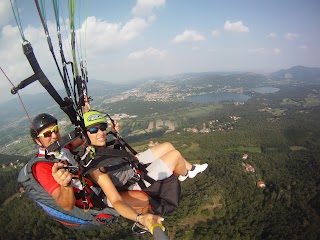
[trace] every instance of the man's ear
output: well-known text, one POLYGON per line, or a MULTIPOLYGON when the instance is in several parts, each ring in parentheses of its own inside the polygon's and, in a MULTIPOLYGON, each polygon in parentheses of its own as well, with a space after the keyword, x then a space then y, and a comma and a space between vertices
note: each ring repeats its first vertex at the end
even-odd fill
POLYGON ((38 141, 40 140, 36 138, 32 140, 34 141, 34 142, 41 147, 43 147, 42 143, 40 142, 42 141, 38 141))

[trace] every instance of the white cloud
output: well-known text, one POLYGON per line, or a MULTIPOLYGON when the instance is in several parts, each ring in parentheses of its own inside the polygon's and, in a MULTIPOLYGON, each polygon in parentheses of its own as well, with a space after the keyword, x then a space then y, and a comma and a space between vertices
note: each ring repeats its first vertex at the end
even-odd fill
POLYGON ((291 40, 297 39, 299 36, 299 34, 295 33, 286 33, 285 36, 286 39, 291 40))
POLYGON ((300 45, 299 47, 300 49, 304 49, 304 50, 308 49, 308 46, 306 45, 300 45))
POLYGON ((271 49, 261 48, 256 48, 252 49, 248 49, 248 51, 250 54, 254 54, 269 55, 277 55, 281 53, 281 50, 278 48, 271 49))
POLYGON ((93 16, 87 18, 87 27, 84 22, 80 30, 82 33, 87 30, 86 37, 87 35, 87 46, 88 52, 95 53, 99 53, 108 51, 116 49, 121 46, 140 35, 143 30, 149 26, 145 20, 141 18, 134 18, 130 20, 130 21, 123 25, 118 23, 112 23, 105 21, 100 20, 93 16))
POLYGON ((12 16, 11 13, 12 12, 11 8, 10 1, 6 1, 2 0, 0 2, 0 26, 3 26, 9 22, 12 16))
POLYGON ((268 36, 268 37, 273 38, 274 38, 278 35, 277 34, 272 32, 273 33, 269 33, 268 36))
POLYGON ((281 53, 281 50, 278 48, 274 48, 273 50, 273 54, 277 55, 281 53))
POLYGON ((153 15, 154 8, 155 9, 164 6, 166 2, 166 0, 137 0, 137 2, 135 6, 132 10, 132 14, 135 16, 142 16, 144 17, 153 15))
MULTIPOLYGON (((29 77, 34 73, 26 57, 23 53, 22 46, 22 40, 17 26, 5 25, 1 30, 0 39, 0 58, 1 66, 14 85, 16 85, 21 81, 29 77)), ((48 49, 47 41, 44 33, 42 27, 36 28, 29 25, 24 30, 25 37, 31 44, 36 58, 45 74, 50 80, 55 87, 61 88, 61 82, 59 79, 57 70, 50 52, 48 49)), ((37 81, 31 85, 25 88, 20 92, 24 93, 35 93, 45 91, 37 81)), ((11 87, 4 81, 0 81, 0 88, 5 90, 2 92, 1 101, 5 98, 11 98, 16 96, 11 95, 9 90, 11 87)), ((49 32, 53 24, 48 22, 49 32)), ((53 41, 54 45, 57 43, 53 41)), ((56 53, 57 56, 58 49, 56 53)))
POLYGON ((205 38, 202 34, 192 30, 185 30, 183 33, 176 36, 174 36, 176 37, 172 40, 176 43, 188 42, 199 41, 205 40, 205 38))
MULTIPOLYGON (((87 17, 87 23, 83 22, 80 29, 76 30, 77 44, 79 44, 80 36, 82 36, 82 44, 84 44, 84 35, 86 31, 86 57, 88 61, 88 69, 91 77, 96 78, 101 75, 105 76, 105 74, 101 74, 105 69, 100 70, 100 72, 95 71, 100 60, 105 58, 107 52, 121 51, 125 45, 139 36, 150 25, 145 19, 136 17, 124 23, 119 23, 109 22, 92 17, 87 17)), ((33 71, 23 53, 21 45, 22 40, 17 26, 5 25, 0 30, 0 60, 1 66, 5 72, 15 85, 24 79, 32 75, 33 71)), ((24 34, 26 38, 32 45, 36 57, 42 69, 54 86, 58 89, 62 88, 62 84, 59 75, 52 57, 47 45, 47 41, 42 26, 35 28, 29 24, 24 30, 24 34)), ((49 21, 47 22, 50 34, 52 38, 55 54, 60 64, 60 59, 59 48, 57 44, 56 31, 55 23, 49 21)), ((70 36, 64 36, 68 29, 62 32, 64 51, 67 61, 72 61, 70 46, 70 36)), ((3 98, 10 97, 9 89, 12 89, 7 81, 0 81, 0 89, 7 89, 2 93, 0 101, 3 101, 3 98)), ((44 91, 38 82, 29 87, 23 89, 23 93, 44 91)), ((165 52, 149 51, 149 55, 153 55, 164 56, 165 52)), ((68 27, 68 20, 66 20, 64 25, 68 27)), ((151 15, 148 19, 152 20, 151 15)), ((82 45, 82 50, 85 48, 82 45)))
POLYGON ((140 18, 134 18, 128 22, 121 28, 120 33, 121 38, 125 40, 130 40, 134 38, 139 35, 141 31, 145 29, 148 25, 146 21, 144 19, 140 18))
POLYGON ((224 25, 224 27, 225 31, 232 32, 249 32, 249 28, 242 23, 242 21, 232 22, 231 22, 228 20, 227 20, 224 25))
POLYGON ((219 36, 220 34, 219 30, 213 30, 211 33, 212 36, 215 37, 219 36))
POLYGON ((150 47, 146 49, 145 50, 133 52, 129 54, 128 58, 131 59, 140 59, 152 57, 164 58, 166 55, 167 54, 165 50, 161 50, 153 48, 154 47, 150 47))
MULTIPOLYGON (((0 49, 0 61, 4 66, 5 64, 9 75, 13 78, 19 78, 21 79, 27 77, 25 72, 31 72, 31 68, 29 71, 26 69, 30 68, 30 67, 23 53, 21 44, 22 42, 18 27, 14 27, 10 25, 6 25, 2 29, 0 41, 1 48, 0 49)), ((32 44, 33 49, 37 48, 42 40, 46 45, 46 40, 43 32, 40 31, 43 29, 37 29, 29 26, 24 30, 24 34, 27 40, 29 40, 32 44)), ((48 48, 45 44, 43 50, 48 48)))
POLYGON ((248 49, 248 52, 251 53, 266 54, 267 52, 268 51, 264 48, 257 48, 253 49, 248 49))

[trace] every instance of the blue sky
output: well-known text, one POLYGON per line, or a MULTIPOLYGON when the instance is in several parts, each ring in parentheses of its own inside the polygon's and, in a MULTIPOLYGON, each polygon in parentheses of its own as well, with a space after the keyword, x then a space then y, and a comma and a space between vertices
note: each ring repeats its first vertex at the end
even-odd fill
MULTIPOLYGON (((107 1, 90 0, 92 1, 77 1, 76 22, 78 42, 81 37, 81 56, 85 57, 90 79, 103 80, 122 83, 143 78, 151 78, 155 76, 188 72, 215 71, 251 71, 261 73, 266 73, 298 65, 320 67, 320 27, 320 1, 316 0, 169 0, 107 1)), ((15 85, 33 73, 21 49, 21 38, 12 13, 9 0, 0 0, 0 65, 15 85)), ((41 67, 54 86, 61 88, 60 80, 48 48, 44 33, 33 0, 16 0, 19 9, 20 17, 25 36, 31 42, 41 67)), ((66 33, 68 26, 68 15, 66 1, 61 1, 61 24, 65 45, 65 53, 70 56, 69 38, 66 33)), ((56 38, 54 15, 50 1, 46 1, 48 26, 55 48, 56 55, 59 55, 56 38)), ((0 72, 1 101, 9 99, 11 86, 0 72)), ((26 93, 42 91, 42 88, 36 84, 22 91, 26 93)))

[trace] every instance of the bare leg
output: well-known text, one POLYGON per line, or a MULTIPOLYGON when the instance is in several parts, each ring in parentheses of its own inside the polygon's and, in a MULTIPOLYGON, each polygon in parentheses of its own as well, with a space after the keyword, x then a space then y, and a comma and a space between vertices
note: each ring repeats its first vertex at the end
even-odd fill
POLYGON ((168 142, 166 142, 155 146, 151 148, 150 149, 154 155, 158 158, 159 158, 169 152, 173 150, 176 150, 172 144, 168 142))
POLYGON ((174 172, 179 175, 186 175, 188 170, 187 171, 186 165, 184 159, 180 153, 180 152, 176 150, 172 150, 161 157, 161 159, 168 167, 172 172, 174 172))
MULTIPOLYGON (((154 155, 158 158, 162 159, 163 161, 163 157, 168 153, 172 151, 177 151, 171 143, 167 142, 166 142, 159 145, 155 146, 150 149, 154 155)), ((185 163, 186 168, 187 170, 191 170, 192 166, 189 162, 185 160, 181 154, 179 153, 181 157, 185 163)))
POLYGON ((130 191, 122 192, 119 193, 124 201, 138 212, 144 214, 148 212, 149 205, 149 201, 148 197, 144 192, 135 190, 130 191))

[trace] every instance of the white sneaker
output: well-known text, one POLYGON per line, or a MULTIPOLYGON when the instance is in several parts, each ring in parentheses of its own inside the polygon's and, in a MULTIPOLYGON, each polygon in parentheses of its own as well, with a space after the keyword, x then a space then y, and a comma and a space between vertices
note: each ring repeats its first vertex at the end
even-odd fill
POLYGON ((181 174, 178 178, 179 181, 184 181, 188 178, 188 174, 184 176, 182 175, 181 174))
POLYGON ((188 176, 189 178, 193 178, 199 173, 203 172, 208 166, 208 164, 206 163, 204 164, 200 164, 202 165, 197 164, 193 164, 194 167, 195 165, 195 169, 193 171, 189 170, 188 172, 188 176))

